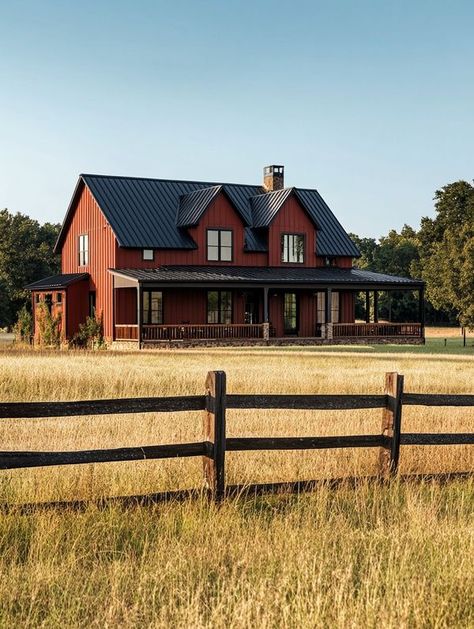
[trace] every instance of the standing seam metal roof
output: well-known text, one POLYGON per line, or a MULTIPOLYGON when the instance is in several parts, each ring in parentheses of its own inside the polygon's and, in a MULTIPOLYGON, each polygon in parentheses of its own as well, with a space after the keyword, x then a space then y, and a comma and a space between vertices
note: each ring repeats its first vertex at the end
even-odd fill
POLYGON ((123 247, 165 249, 191 249, 197 246, 184 227, 190 221, 198 221, 200 216, 212 199, 221 189, 225 192, 241 217, 246 228, 246 249, 250 251, 265 251, 267 246, 259 228, 267 226, 286 198, 293 192, 308 212, 317 227, 317 237, 316 254, 323 256, 342 256, 359 257, 359 252, 318 192, 314 190, 290 188, 268 193, 261 186, 223 183, 182 181, 85 174, 81 175, 55 247, 59 252, 75 207, 75 201, 82 187, 81 181, 89 188, 115 234, 119 245, 123 247))

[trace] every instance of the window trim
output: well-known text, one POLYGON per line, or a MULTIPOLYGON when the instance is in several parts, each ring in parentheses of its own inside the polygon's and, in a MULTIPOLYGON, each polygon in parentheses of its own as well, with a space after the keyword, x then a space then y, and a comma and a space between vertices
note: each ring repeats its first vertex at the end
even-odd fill
POLYGON ((281 232, 280 237, 280 264, 297 265, 304 265, 306 258, 306 234, 303 232, 281 232), (297 261, 286 261, 282 258, 284 258, 284 236, 300 236, 303 241, 303 254, 302 258, 303 258, 301 262, 297 261))
MULTIPOLYGON (((234 232, 232 228, 226 227, 217 227, 219 228, 211 227, 206 228, 206 258, 207 262, 215 263, 216 262, 232 263, 234 260, 234 232), (230 260, 222 260, 221 253, 222 244, 221 243, 221 232, 230 232, 231 236, 231 255, 230 260), (218 232, 218 242, 217 246, 218 258, 217 260, 209 260, 209 232, 218 232)), ((210 245, 215 247, 217 245, 210 245)))
POLYGON ((78 234, 78 266, 80 267, 89 266, 89 242, 88 233, 78 234), (81 242, 87 242, 87 247, 82 249, 81 248, 81 242), (87 240, 81 240, 85 238, 87 240))
POLYGON ((153 249, 147 248, 143 248, 142 251, 142 261, 151 261, 153 262, 155 258, 155 250, 153 249), (147 251, 151 252, 151 258, 146 258, 145 256, 145 252, 147 251))
POLYGON ((208 325, 232 325, 234 320, 234 314, 233 310, 234 302, 234 297, 232 289, 210 289, 206 291, 206 321, 208 325), (209 323, 209 293, 216 292, 218 296, 217 305, 218 319, 220 320, 215 323, 209 323), (230 294, 230 322, 223 322, 219 319, 221 319, 221 314, 223 311, 221 305, 222 303, 221 294, 225 292, 230 294))

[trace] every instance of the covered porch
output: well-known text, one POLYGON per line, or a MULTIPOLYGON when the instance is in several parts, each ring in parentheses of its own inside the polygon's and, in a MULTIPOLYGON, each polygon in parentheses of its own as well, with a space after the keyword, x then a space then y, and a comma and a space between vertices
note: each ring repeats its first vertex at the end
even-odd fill
POLYGON ((155 270, 111 270, 113 277, 113 298, 114 343, 140 346, 219 344, 312 344, 358 342, 424 343, 424 288, 421 282, 366 272, 355 269, 319 269, 219 267, 161 267, 155 270), (401 316, 392 305, 401 293, 411 293, 411 313, 416 299, 416 315, 407 320, 395 320, 401 316))

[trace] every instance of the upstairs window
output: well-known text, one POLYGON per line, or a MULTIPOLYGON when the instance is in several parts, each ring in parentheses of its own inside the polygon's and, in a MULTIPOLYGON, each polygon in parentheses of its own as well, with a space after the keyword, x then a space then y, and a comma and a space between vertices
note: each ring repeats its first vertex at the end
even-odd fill
POLYGON ((79 236, 78 241, 79 239, 79 244, 78 248, 79 254, 79 258, 78 262, 79 266, 84 266, 88 265, 89 261, 88 234, 84 234, 79 236))
POLYGON ((229 262, 233 260, 232 249, 232 230, 216 229, 207 229, 207 261, 224 261, 229 262))
POLYGON ((281 262, 286 263, 304 263, 304 235, 300 234, 282 234, 281 239, 281 262))
POLYGON ((145 261, 153 261, 154 259, 154 250, 152 249, 143 249, 142 255, 143 257, 142 259, 145 261))

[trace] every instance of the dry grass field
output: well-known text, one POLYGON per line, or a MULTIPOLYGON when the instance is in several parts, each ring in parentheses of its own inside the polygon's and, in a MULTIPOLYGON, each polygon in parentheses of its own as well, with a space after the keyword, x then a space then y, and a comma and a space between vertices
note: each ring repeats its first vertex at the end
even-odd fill
MULTIPOLYGON (((441 483, 394 482, 384 487, 367 481, 355 489, 346 484, 334 490, 324 485, 312 494, 231 499, 218 509, 203 499, 126 508, 115 502, 101 508, 91 505, 82 512, 52 509, 25 514, 15 508, 0 516, 0 626, 46 626, 313 627, 474 627, 474 480, 467 479, 441 483)), ((0 351, 0 399, 4 401, 78 399, 202 393, 207 370, 225 369, 230 393, 382 393, 385 371, 404 373, 407 392, 473 393, 474 365, 473 357, 378 353, 312 352, 266 349, 143 352, 139 354, 0 351)), ((201 460, 182 459, 21 470, 0 473, 0 502, 16 503, 97 498, 201 486, 201 460)), ((0 435, 2 449, 45 450, 87 449, 202 440, 200 413, 178 413, 30 420, 2 420, 0 435)), ((227 456, 227 480, 230 484, 374 474, 378 451, 361 449, 340 451, 232 453, 227 456)), ((380 430, 381 410, 358 411, 228 411, 228 435, 281 436, 373 433, 380 430)), ((400 466, 402 474, 474 470, 473 446, 402 447, 400 466)), ((474 424, 474 409, 404 408, 403 426, 406 431, 471 432, 474 424)))

